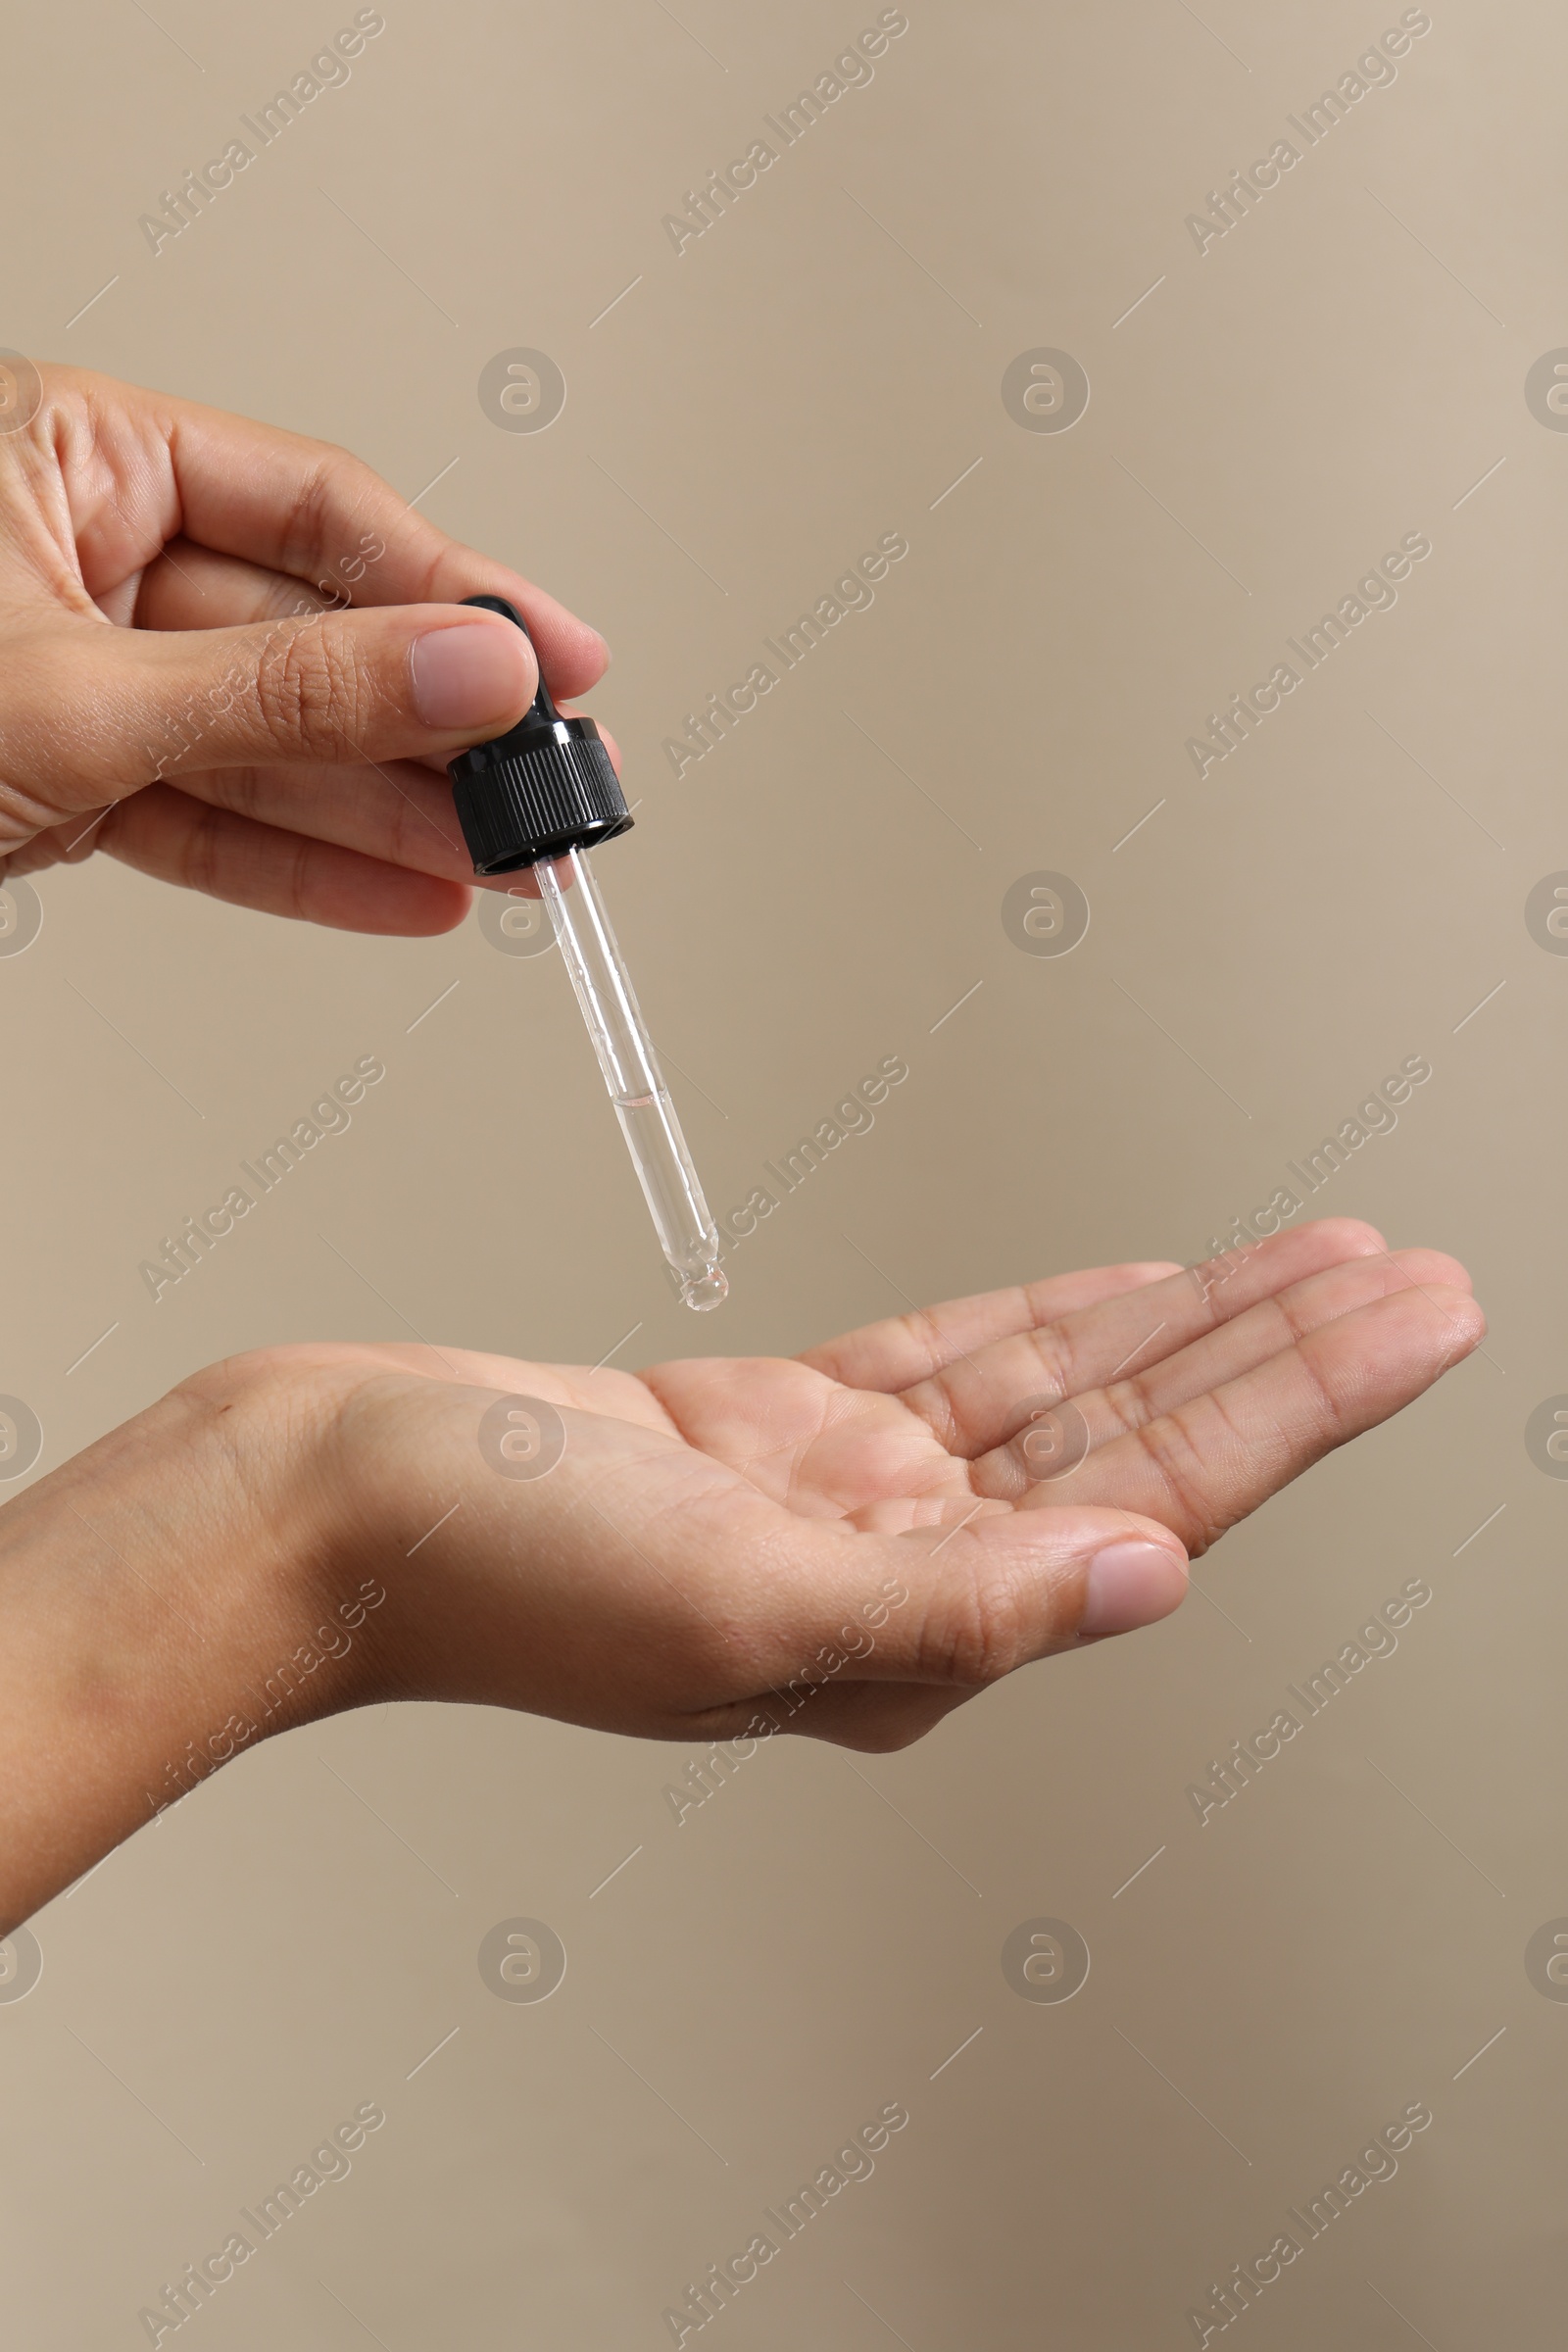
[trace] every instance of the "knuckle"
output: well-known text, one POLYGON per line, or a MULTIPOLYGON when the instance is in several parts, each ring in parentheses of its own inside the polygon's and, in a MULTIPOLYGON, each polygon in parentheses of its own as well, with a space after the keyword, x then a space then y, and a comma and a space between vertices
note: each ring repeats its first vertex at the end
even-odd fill
POLYGON ((266 770, 256 765, 245 765, 217 771, 216 788, 223 806, 234 813, 256 820, 265 821, 267 813, 266 795, 266 770))
POLYGON ((1116 1435, 1134 1435, 1157 1415, 1158 1408, 1151 1383, 1144 1374, 1133 1374, 1100 1392, 1099 1401, 1116 1422, 1116 1435))
POLYGON ((1260 1325, 1265 1319, 1273 1326, 1275 1335, 1274 1344, 1276 1350, 1296 1347, 1313 1328, 1312 1310, 1307 1300, 1294 1299, 1286 1293, 1264 1301, 1253 1312, 1260 1325))
POLYGON ((1179 1523, 1178 1530, 1191 1556, 1196 1556, 1209 1547, 1230 1523, 1214 1513, 1208 1491, 1207 1464, 1190 1429, 1186 1409, 1178 1406, 1135 1432, 1135 1439, 1152 1465, 1174 1508, 1179 1523))
POLYGON ((302 834, 295 839, 281 882, 285 910, 296 919, 308 919, 310 914, 312 870, 317 858, 317 845, 302 834))
POLYGON ((177 862, 178 878, 184 886, 199 894, 212 894, 218 874, 218 856, 220 833, 220 812, 203 802, 193 802, 186 824, 178 838, 177 862))
POLYGON ((358 743, 372 702, 369 683, 350 645, 340 635, 318 623, 309 622, 272 637, 265 647, 256 672, 255 693, 258 715, 269 741, 279 751, 329 760, 344 745, 358 743))
POLYGON ((945 1452, 953 1453, 959 1449, 961 1435, 960 1414, 948 1377, 939 1373, 921 1380, 906 1392, 901 1399, 906 1409, 917 1415, 945 1452))
POLYGON ((916 1308, 902 1313, 891 1320, 891 1330, 899 1334, 906 1343, 910 1360, 921 1366, 921 1379, 933 1380, 941 1369, 941 1354, 937 1345, 931 1318, 916 1308))
POLYGON ((1038 1362, 1044 1390, 1058 1401, 1075 1394, 1075 1369, 1070 1344, 1058 1324, 1047 1324, 1030 1333, 1029 1339, 1038 1362))
POLYGON ((315 443, 309 466, 301 478, 290 503, 285 535, 285 555, 280 569, 303 577, 309 571, 334 489, 344 484, 356 465, 347 452, 327 443, 315 443))
POLYGON ((334 558, 333 535, 344 531, 345 517, 381 509, 394 497, 383 478, 364 459, 347 447, 329 441, 307 440, 308 462, 290 501, 285 532, 285 555, 278 568, 301 579, 314 579, 323 563, 330 564, 334 558))
POLYGON ((1344 1406, 1324 1378, 1309 1341, 1297 1346, 1295 1352, 1297 1368, 1318 1414, 1323 1450, 1342 1442, 1349 1433, 1344 1406))
POLYGON ((983 1567, 977 1558, 960 1584, 956 1577, 931 1599, 916 1639, 919 1672, 938 1681, 971 1689, 986 1688, 1006 1676, 1038 1654, 1039 1601, 1032 1584, 1022 1576, 1000 1574, 993 1560, 983 1567))

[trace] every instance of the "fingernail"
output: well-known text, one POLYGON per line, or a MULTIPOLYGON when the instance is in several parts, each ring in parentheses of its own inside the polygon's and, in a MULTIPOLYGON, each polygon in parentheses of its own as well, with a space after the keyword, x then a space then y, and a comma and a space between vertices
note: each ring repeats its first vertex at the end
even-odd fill
POLYGON ((444 731, 461 728, 477 730, 514 716, 526 700, 526 650, 519 631, 488 623, 458 624, 430 632, 415 641, 411 654, 411 673, 416 710, 426 726, 444 731))
POLYGON ((1171 1548, 1152 1542, 1133 1540, 1112 1544, 1094 1555, 1088 1566, 1084 1606, 1078 1630, 1084 1636, 1114 1635, 1145 1627, 1170 1614, 1185 1595, 1188 1580, 1183 1560, 1171 1548))

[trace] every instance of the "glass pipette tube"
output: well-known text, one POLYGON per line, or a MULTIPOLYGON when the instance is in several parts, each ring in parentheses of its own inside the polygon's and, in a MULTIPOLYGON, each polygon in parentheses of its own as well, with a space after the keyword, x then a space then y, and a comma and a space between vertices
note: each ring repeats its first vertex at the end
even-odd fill
POLYGON ((728 1282, 721 1268, 719 1239, 585 850, 573 848, 556 859, 541 858, 532 866, 665 1258, 676 1278, 681 1302, 698 1312, 715 1308, 728 1296, 728 1282))

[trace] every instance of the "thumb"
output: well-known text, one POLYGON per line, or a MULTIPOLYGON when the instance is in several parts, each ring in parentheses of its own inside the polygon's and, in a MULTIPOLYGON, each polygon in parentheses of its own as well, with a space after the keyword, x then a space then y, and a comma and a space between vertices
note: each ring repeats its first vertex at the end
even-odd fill
POLYGON ((176 632, 123 628, 75 617, 13 642, 0 736, 0 772, 29 798, 58 814, 100 805, 161 778, 225 766, 446 758, 517 722, 534 697, 539 673, 528 638, 502 616, 451 604, 305 612, 241 627, 176 632))
POLYGON ((1178 1606, 1188 1587, 1187 1555, 1178 1540, 1157 1521, 1108 1508, 1021 1508, 982 1504, 977 1515, 890 1537, 846 1536, 832 1570, 821 1557, 808 1615, 824 1641, 846 1647, 857 1624, 867 1630, 851 1648, 855 1678, 976 1689, 1054 1652, 1155 1623, 1178 1606))

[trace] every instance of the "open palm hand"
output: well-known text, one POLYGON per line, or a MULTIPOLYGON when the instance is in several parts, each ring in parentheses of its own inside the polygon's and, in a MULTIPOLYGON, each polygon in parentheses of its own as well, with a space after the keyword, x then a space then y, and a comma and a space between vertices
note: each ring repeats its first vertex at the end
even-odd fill
POLYGON ((1185 1592, 1186 1562, 1329 1450, 1399 1410, 1476 1345, 1486 1328, 1461 1266, 1431 1250, 1392 1251, 1368 1226, 1333 1219, 1197 1269, 1137 1263, 1059 1277, 871 1325, 794 1360, 687 1358, 635 1374, 525 1365, 493 1356, 389 1347, 290 1348, 251 1360, 298 1413, 302 1380, 325 1401, 340 1549, 378 1568, 387 1587, 369 1690, 513 1706, 648 1736, 723 1738, 771 1724, 871 1749, 905 1744, 980 1688, 1026 1662, 1164 1617, 1185 1592))

